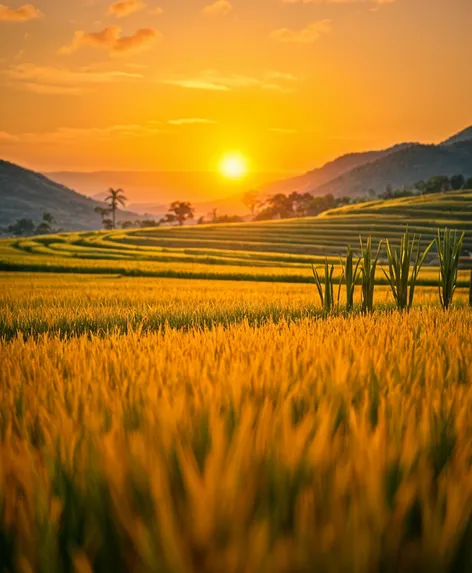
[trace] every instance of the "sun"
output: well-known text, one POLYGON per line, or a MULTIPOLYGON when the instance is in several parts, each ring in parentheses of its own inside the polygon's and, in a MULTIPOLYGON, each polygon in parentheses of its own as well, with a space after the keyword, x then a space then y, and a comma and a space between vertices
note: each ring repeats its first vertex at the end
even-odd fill
POLYGON ((231 152, 224 155, 221 160, 219 166, 219 170, 222 176, 227 177, 225 178, 236 180, 244 178, 248 172, 248 164, 246 159, 241 153, 237 152, 231 152))

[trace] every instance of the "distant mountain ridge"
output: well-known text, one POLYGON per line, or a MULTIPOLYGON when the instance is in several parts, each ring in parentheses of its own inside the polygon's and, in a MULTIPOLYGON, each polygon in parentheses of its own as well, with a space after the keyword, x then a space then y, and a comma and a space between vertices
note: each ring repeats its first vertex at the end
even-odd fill
POLYGON ((467 141, 472 139, 472 125, 453 136, 443 142, 442 145, 447 145, 460 142, 467 141))
POLYGON ((330 193, 336 196, 348 195, 353 196, 365 195, 371 189, 380 192, 384 191, 387 185, 397 188, 412 186, 418 181, 427 179, 436 175, 447 175, 462 174, 467 178, 472 176, 472 140, 467 140, 447 145, 423 145, 419 144, 402 149, 394 154, 360 166, 316 188, 316 194, 325 194, 330 193))
POLYGON ((341 156, 319 168, 310 171, 302 175, 287 179, 270 183, 260 188, 260 190, 263 194, 286 193, 287 186, 291 186, 300 193, 311 192, 318 187, 358 167, 374 161, 411 146, 416 145, 413 143, 402 143, 383 150, 351 153, 341 156))
POLYGON ((260 188, 261 194, 265 196, 277 193, 287 194, 296 191, 300 193, 308 192, 314 195, 324 195, 330 193, 336 196, 363 196, 371 189, 379 193, 384 191, 388 184, 394 187, 411 186, 416 182, 437 175, 445 175, 450 176, 460 173, 467 177, 472 177, 472 126, 437 145, 426 145, 418 143, 402 143, 381 151, 371 151, 344 155, 320 168, 310 171, 303 175, 271 183, 260 188))
MULTIPOLYGON (((96 207, 105 207, 104 203, 91 199, 49 179, 43 175, 6 161, 0 160, 0 226, 4 227, 21 218, 27 218, 37 222, 41 219, 44 212, 50 213, 55 219, 58 227, 68 230, 92 230, 101 228, 101 217, 94 211, 96 207)), ((117 220, 132 219, 138 217, 135 213, 127 211, 117 211, 117 220)))

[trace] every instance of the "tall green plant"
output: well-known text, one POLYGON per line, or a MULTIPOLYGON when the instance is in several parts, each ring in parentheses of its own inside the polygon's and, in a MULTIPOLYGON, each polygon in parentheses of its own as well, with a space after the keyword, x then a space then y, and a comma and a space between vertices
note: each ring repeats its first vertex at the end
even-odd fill
POLYGON ((362 310, 364 313, 373 311, 373 305, 375 282, 375 274, 382 244, 382 241, 380 241, 376 252, 374 253, 372 245, 372 237, 368 237, 365 247, 363 243, 362 238, 360 238, 360 243, 362 255, 361 260, 361 274, 362 296, 362 310))
POLYGON ((360 265, 361 259, 359 258, 355 264, 353 254, 350 246, 348 246, 347 254, 345 259, 340 258, 342 269, 342 275, 341 280, 345 280, 346 294, 346 310, 351 311, 354 304, 355 287, 360 275, 360 265))
POLYGON ((439 277, 439 296, 442 307, 446 310, 450 307, 457 285, 457 281, 460 257, 462 249, 465 233, 458 234, 456 230, 453 231, 446 228, 442 231, 438 229, 436 241, 437 248, 440 266, 439 277))
POLYGON ((434 244, 434 240, 430 243, 421 256, 420 253, 420 237, 415 235, 411 237, 407 228, 401 239, 400 247, 397 249, 392 247, 389 240, 386 241, 386 247, 388 259, 388 273, 382 269, 389 283, 398 309, 402 310, 411 308, 413 301, 418 275, 427 255, 434 244))
MULTIPOLYGON (((329 266, 327 257, 326 257, 324 268, 324 276, 320 276, 317 268, 312 264, 312 268, 315 284, 316 285, 323 309, 327 312, 331 312, 335 305, 334 294, 334 265, 329 266)), ((340 278, 338 291, 337 302, 339 303, 341 280, 340 278)))

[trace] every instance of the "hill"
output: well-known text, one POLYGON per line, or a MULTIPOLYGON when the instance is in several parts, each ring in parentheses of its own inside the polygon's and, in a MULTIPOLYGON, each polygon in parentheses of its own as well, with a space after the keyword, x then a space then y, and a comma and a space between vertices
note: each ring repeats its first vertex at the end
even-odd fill
POLYGON ((450 176, 460 173, 467 177, 472 177, 472 139, 446 145, 424 145, 416 144, 399 150, 389 155, 360 166, 316 188, 316 194, 322 195, 330 193, 336 196, 348 195, 353 196, 359 196, 366 195, 368 190, 372 189, 378 192, 383 192, 388 184, 396 188, 413 186, 415 182, 429 178, 435 175, 445 175, 450 176))
POLYGON ((355 153, 346 154, 330 162, 319 168, 310 171, 302 175, 295 177, 270 183, 260 188, 262 195, 271 195, 277 193, 288 193, 295 191, 302 193, 308 192, 313 193, 320 186, 349 172, 354 169, 366 164, 370 163, 413 145, 412 143, 403 143, 384 150, 355 153))
MULTIPOLYGON (((88 230, 100 228, 101 224, 100 216, 93 210, 99 206, 104 207, 103 203, 84 196, 68 188, 49 179, 43 175, 21 167, 12 163, 0 160, 0 226, 4 227, 21 218, 40 220, 44 211, 52 214, 60 228, 67 230, 88 230)), ((118 211, 117 220, 136 218, 136 213, 125 211, 118 211)))
POLYGON ((472 126, 470 126, 443 142, 443 145, 448 145, 454 143, 470 140, 472 139, 472 126))
POLYGON ((288 194, 294 191, 310 193, 314 195, 324 195, 330 193, 336 196, 364 196, 371 188, 378 193, 385 191, 387 184, 396 187, 411 186, 417 181, 439 175, 451 176, 460 173, 468 177, 472 176, 472 126, 453 136, 439 145, 426 145, 418 143, 403 143, 381 151, 370 151, 345 155, 319 168, 297 177, 274 182, 260 188, 261 194, 266 195, 278 193, 288 194))
MULTIPOLYGON (((64 234, 13 241, 0 241, 0 270, 36 270, 41 271, 99 273, 139 276, 249 280, 284 282, 312 282, 311 263, 322 263, 326 255, 336 264, 349 243, 355 251, 359 251, 359 234, 366 238, 371 235, 375 244, 388 237, 395 245, 407 226, 412 232, 421 234, 423 247, 435 237, 436 229, 447 227, 466 231, 462 265, 464 269, 472 267, 472 191, 461 191, 360 204, 334 210, 318 217, 265 222, 138 229, 123 231, 64 234)), ((433 284, 437 277, 437 270, 427 270, 425 275, 433 284)), ((428 266, 438 264, 434 249, 427 260, 428 266)))

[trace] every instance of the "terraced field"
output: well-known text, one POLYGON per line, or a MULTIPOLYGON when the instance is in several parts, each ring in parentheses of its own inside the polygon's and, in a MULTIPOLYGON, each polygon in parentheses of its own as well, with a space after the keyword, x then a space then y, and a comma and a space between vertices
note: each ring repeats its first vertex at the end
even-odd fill
MULTIPOLYGON (((100 273, 161 277, 200 278, 289 282, 311 282, 311 263, 320 264, 327 255, 334 264, 349 244, 357 249, 360 237, 372 236, 375 244, 386 238, 396 243, 407 226, 411 231, 420 235, 424 246, 434 238, 437 228, 453 228, 466 232, 462 263, 462 269, 472 268, 472 191, 460 191, 443 194, 366 203, 333 210, 318 217, 253 223, 136 229, 123 231, 62 234, 0 242, 0 269, 13 270, 100 273)), ((433 283, 437 275, 435 270, 436 256, 433 249, 421 278, 424 284, 433 283)), ((467 277, 464 272, 461 278, 463 284, 467 277)))

